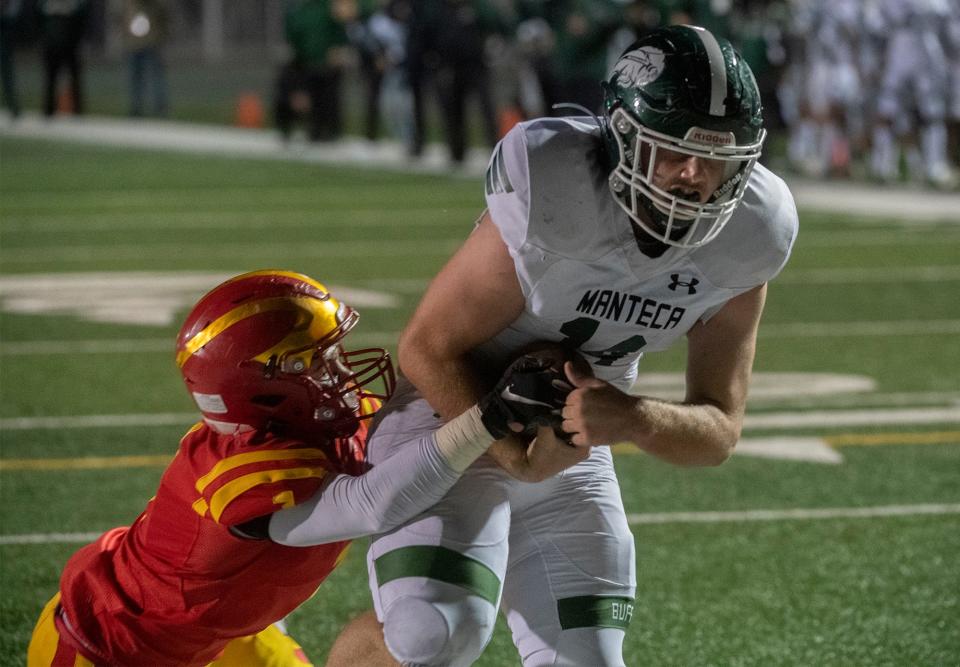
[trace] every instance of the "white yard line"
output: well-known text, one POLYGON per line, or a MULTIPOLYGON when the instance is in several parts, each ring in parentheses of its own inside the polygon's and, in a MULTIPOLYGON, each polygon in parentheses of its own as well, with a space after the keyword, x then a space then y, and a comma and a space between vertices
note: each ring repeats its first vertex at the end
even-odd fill
POLYGON ((879 336, 906 336, 942 334, 951 335, 960 333, 960 319, 946 319, 941 320, 871 321, 839 322, 834 323, 826 322, 761 323, 759 330, 760 337, 854 337, 879 336))
POLYGON ((39 114, 25 113, 16 123, 0 121, 0 134, 26 138, 47 138, 91 144, 218 156, 324 164, 410 173, 441 174, 475 178, 482 175, 489 159, 489 149, 469 149, 464 165, 457 169, 451 169, 445 146, 438 143, 429 144, 419 160, 410 161, 401 142, 383 141, 372 144, 360 138, 347 138, 321 145, 282 144, 278 133, 272 129, 244 129, 206 124, 90 116, 78 118, 44 120, 39 114))
POLYGON ((198 421, 199 415, 195 412, 183 413, 121 414, 86 415, 55 417, 27 417, 0 419, 0 431, 45 430, 132 427, 178 425, 188 426, 198 421))
POLYGON ((902 392, 880 393, 865 392, 843 393, 830 393, 824 392, 819 394, 790 396, 757 394, 751 388, 751 394, 748 398, 748 406, 761 405, 768 407, 779 406, 785 409, 838 408, 849 408, 864 409, 883 406, 906 407, 960 405, 960 391, 936 392, 902 392))
POLYGON ((926 232, 916 228, 880 229, 861 229, 857 231, 838 231, 834 229, 821 228, 814 230, 803 229, 797 244, 803 248, 820 247, 832 248, 849 247, 868 247, 895 246, 908 247, 960 243, 960 234, 955 228, 944 228, 938 225, 930 224, 926 232))
POLYGON ((173 355, 174 343, 170 338, 152 339, 81 340, 71 341, 42 341, 6 342, 0 345, 0 354, 7 356, 53 355, 64 354, 114 354, 125 353, 136 354, 148 352, 165 352, 173 355))
MULTIPOLYGON (((844 508, 823 508, 731 511, 646 513, 626 515, 630 525, 645 525, 687 523, 719 523, 761 521, 842 519, 865 519, 960 514, 960 504, 920 504, 887 506, 844 508)), ((0 536, 0 546, 11 545, 78 544, 92 542, 103 534, 98 532, 63 533, 57 532, 4 535, 0 536)))
MULTIPOLYGON (((63 341, 38 341, 6 342, 0 343, 0 356, 17 356, 69 354, 117 354, 124 353, 137 354, 151 352, 173 353, 175 341, 168 338, 149 338, 145 339, 110 339, 63 341)), ((355 331, 350 334, 350 340, 355 347, 366 346, 390 346, 396 343, 400 332, 363 332, 355 331)))
POLYGON ((765 437, 744 437, 738 441, 734 450, 734 455, 781 460, 800 461, 823 464, 836 465, 843 463, 844 459, 842 454, 832 447, 823 439, 818 437, 774 436, 765 437))
MULTIPOLYGON (((215 211, 178 211, 176 217, 166 213, 101 212, 86 214, 55 214, 27 212, 16 210, 6 213, 6 218, 17 218, 13 221, 4 221, 4 235, 21 234, 36 242, 38 234, 51 234, 84 232, 167 231, 173 229, 214 230, 263 229, 268 222, 271 231, 301 229, 315 232, 319 226, 326 230, 333 227, 395 227, 400 217, 404 228, 451 227, 451 213, 468 222, 476 217, 477 209, 473 206, 446 206, 441 209, 448 215, 436 217, 437 208, 408 208, 390 212, 388 217, 383 209, 357 208, 346 207, 336 209, 336 216, 329 215, 319 220, 317 211, 312 209, 275 211, 219 208, 215 211)), ((930 243, 942 244, 944 239, 930 239, 930 243)), ((461 224, 465 232, 470 227, 461 224)))
POLYGON ((712 523, 758 521, 807 520, 828 519, 859 519, 928 515, 949 515, 960 514, 960 504, 921 504, 849 508, 823 508, 766 510, 682 512, 627 514, 628 522, 632 525, 640 525, 682 523, 712 523))
POLYGON ((912 424, 960 423, 960 407, 895 409, 831 410, 747 414, 744 421, 744 429, 789 429, 811 427, 835 427, 912 424))
POLYGON ((775 283, 786 284, 844 284, 867 283, 934 282, 939 282, 960 280, 960 266, 944 265, 934 265, 932 266, 894 266, 878 268, 862 268, 850 267, 788 270, 781 276, 775 279, 775 283))
POLYGON ((103 533, 93 532, 80 532, 76 533, 38 533, 0 536, 0 545, 46 544, 69 544, 80 543, 84 544, 92 542, 101 536, 103 533))
POLYGON ((791 179, 789 185, 798 207, 803 210, 813 210, 898 220, 910 225, 924 224, 938 220, 960 221, 960 196, 952 192, 922 191, 912 191, 899 186, 885 187, 852 183, 791 179))
MULTIPOLYGON (((71 316, 91 321, 148 326, 173 325, 181 313, 189 309, 204 292, 236 274, 216 272, 134 272, 99 272, 13 275, 0 277, 0 305, 4 312, 23 314, 51 314, 71 316)), ((402 304, 398 296, 381 291, 333 284, 328 286, 339 298, 358 308, 396 308, 402 304)))
POLYGON ((8 253, 4 257, 4 265, 26 265, 38 263, 61 262, 81 262, 85 264, 108 261, 141 260, 147 256, 205 260, 214 259, 234 259, 245 260, 252 255, 318 258, 331 257, 402 257, 432 255, 448 255, 462 243, 462 238, 438 239, 430 243, 411 239, 395 240, 378 244, 355 242, 329 242, 309 244, 304 242, 268 243, 257 241, 194 245, 162 243, 151 244, 148 252, 143 245, 126 244, 113 246, 95 245, 61 246, 17 249, 16 253, 8 253))

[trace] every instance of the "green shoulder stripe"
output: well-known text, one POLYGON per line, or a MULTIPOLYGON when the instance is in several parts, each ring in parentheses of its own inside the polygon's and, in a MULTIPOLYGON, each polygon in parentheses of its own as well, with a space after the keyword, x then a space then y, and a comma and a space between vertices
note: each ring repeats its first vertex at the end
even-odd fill
POLYGON ((486 175, 486 195, 510 193, 514 191, 506 169, 501 147, 498 145, 496 153, 487 170, 486 175))

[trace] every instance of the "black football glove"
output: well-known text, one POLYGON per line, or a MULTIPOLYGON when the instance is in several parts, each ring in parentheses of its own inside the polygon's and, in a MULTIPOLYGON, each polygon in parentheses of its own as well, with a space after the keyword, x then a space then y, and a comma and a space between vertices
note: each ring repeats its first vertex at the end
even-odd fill
POLYGON ((508 424, 519 423, 525 433, 534 434, 538 426, 549 426, 559 433, 562 420, 561 412, 567 396, 572 389, 563 372, 552 366, 547 360, 531 356, 522 356, 511 364, 493 390, 479 400, 482 422, 492 436, 499 440, 512 432, 508 424))

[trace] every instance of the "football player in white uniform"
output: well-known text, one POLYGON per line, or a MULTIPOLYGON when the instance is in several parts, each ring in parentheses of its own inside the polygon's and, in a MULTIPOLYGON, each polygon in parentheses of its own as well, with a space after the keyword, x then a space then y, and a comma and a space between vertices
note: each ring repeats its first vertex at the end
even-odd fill
POLYGON ((947 122, 948 136, 948 161, 956 167, 960 166, 960 0, 952 0, 949 4, 949 16, 944 26, 945 30, 944 40, 947 52, 949 75, 949 102, 947 122))
POLYGON ((951 63, 945 52, 945 34, 952 11, 946 0, 885 0, 882 5, 888 35, 877 104, 871 159, 871 171, 876 178, 887 181, 898 178, 901 145, 907 144, 906 160, 912 178, 926 181, 938 187, 951 188, 955 183, 947 158, 946 120, 951 63), (919 147, 908 146, 919 143, 919 147))
POLYGON ((398 343, 403 376, 370 440, 370 456, 375 465, 471 406, 488 386, 486 379, 532 340, 564 342, 590 361, 593 378, 567 367, 572 390, 564 404, 562 427, 574 447, 589 448, 589 457, 565 470, 533 466, 504 446, 514 434, 496 441, 434 508, 372 541, 367 558, 375 611, 354 621, 336 641, 328 664, 469 665, 477 659, 492 634, 498 608, 503 610, 524 665, 624 666, 623 639, 632 614, 636 582, 634 547, 608 445, 628 440, 649 454, 679 465, 718 465, 729 456, 739 436, 766 285, 787 262, 799 225, 793 199, 784 182, 757 162, 764 137, 759 96, 752 72, 728 42, 700 28, 677 26, 652 31, 626 51, 605 83, 605 117, 543 118, 518 124, 496 147, 486 175, 486 209, 469 238, 433 281, 398 343), (688 346, 686 399, 680 403, 628 394, 644 352, 665 350, 685 336, 688 346))
POLYGON ((810 30, 806 35, 807 43, 805 53, 807 57, 804 96, 812 117, 815 130, 807 147, 807 158, 800 166, 807 175, 847 174, 850 166, 850 139, 859 131, 856 120, 860 113, 861 83, 858 59, 859 35, 862 30, 862 0, 820 0, 814 4, 814 18, 810 30))

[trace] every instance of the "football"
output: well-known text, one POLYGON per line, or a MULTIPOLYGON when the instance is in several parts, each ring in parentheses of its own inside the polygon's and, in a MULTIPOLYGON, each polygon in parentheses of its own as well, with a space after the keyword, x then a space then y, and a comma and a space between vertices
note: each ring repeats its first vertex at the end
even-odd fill
MULTIPOLYGON (((539 341, 524 348, 516 358, 533 357, 537 359, 547 361, 551 370, 556 373, 558 381, 568 384, 568 379, 564 370, 565 362, 569 361, 573 363, 575 369, 579 371, 581 375, 593 375, 592 368, 582 355, 571 347, 558 342, 546 341, 539 341)), ((526 427, 521 434, 531 439, 536 434, 537 426, 533 424, 526 427)), ((559 437, 564 438, 568 437, 559 426, 560 417, 556 422, 551 424, 559 437)))
POLYGON ((559 342, 545 341, 538 341, 522 349, 516 357, 529 356, 548 361, 553 369, 559 372, 560 376, 567 379, 563 369, 565 362, 571 361, 576 369, 583 375, 593 376, 592 367, 581 354, 571 347, 559 342))

